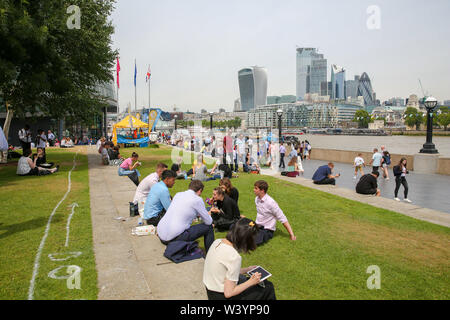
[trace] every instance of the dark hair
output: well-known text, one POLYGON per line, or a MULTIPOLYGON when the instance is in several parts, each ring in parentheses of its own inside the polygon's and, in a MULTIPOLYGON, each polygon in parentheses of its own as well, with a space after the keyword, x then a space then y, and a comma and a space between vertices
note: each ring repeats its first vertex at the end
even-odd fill
MULTIPOLYGON (((168 167, 167 165, 161 162, 157 164, 156 169, 167 169, 168 167)), ((176 171, 175 169, 174 171, 176 171)))
POLYGON ((267 182, 263 180, 259 180, 254 183, 254 187, 255 185, 258 189, 263 190, 264 190, 266 194, 268 190, 268 186, 269 187, 267 182))
MULTIPOLYGON (((402 157, 399 162, 399 166, 401 166, 403 161, 406 160, 406 161, 408 160, 404 157, 402 157)), ((407 163, 405 166, 406 168, 407 163)))
POLYGON ((233 187, 230 179, 226 177, 224 177, 224 178, 220 180, 219 185, 220 186, 225 188, 225 191, 229 196, 233 187))
POLYGON ((171 170, 177 172, 180 168, 178 164, 174 163, 173 165, 172 163, 171 170))
POLYGON ((212 190, 215 191, 220 195, 225 195, 225 193, 224 189, 221 188, 221 187, 217 187, 212 190))
POLYGON ((23 151, 23 156, 26 157, 28 157, 31 153, 32 155, 32 153, 31 149, 26 149, 24 150, 23 151))
POLYGON ((247 253, 256 249, 256 237, 258 230, 256 223, 252 220, 247 218, 241 218, 236 222, 226 236, 226 239, 232 243, 234 248, 239 252, 247 253))
POLYGON ((193 192, 198 192, 199 190, 203 190, 204 188, 204 184, 199 180, 192 180, 190 184, 189 185, 189 189, 195 191, 193 192))
POLYGON ((377 176, 378 178, 379 176, 379 172, 377 171, 373 171, 372 174, 377 176))
POLYGON ((27 123, 24 128, 27 130, 31 129, 30 128, 30 127, 27 123))
POLYGON ((169 178, 176 178, 177 175, 176 172, 175 172, 171 170, 166 170, 162 173, 161 178, 162 182, 163 181, 169 178))
POLYGON ((137 153, 135 152, 133 152, 131 157, 134 158, 138 158, 139 157, 137 153))

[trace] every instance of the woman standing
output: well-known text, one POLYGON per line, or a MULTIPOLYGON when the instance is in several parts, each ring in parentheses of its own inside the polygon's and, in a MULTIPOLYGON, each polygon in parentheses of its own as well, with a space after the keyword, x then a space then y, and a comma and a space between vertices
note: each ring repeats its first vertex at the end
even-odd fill
POLYGON ((139 185, 139 181, 140 173, 136 168, 136 167, 141 165, 142 164, 138 161, 138 157, 139 157, 137 153, 133 152, 131 157, 124 160, 122 164, 119 167, 118 172, 119 176, 128 176, 133 182, 137 186, 139 185), (135 162, 134 164, 132 163, 135 162))
POLYGON ((404 188, 404 201, 411 203, 412 201, 407 198, 408 194, 408 189, 409 191, 408 184, 406 178, 406 174, 409 174, 409 171, 407 169, 407 162, 406 158, 401 158, 401 159, 398 165, 393 168, 395 179, 396 184, 395 191, 395 200, 397 201, 401 201, 398 197, 398 192, 401 184, 404 188))
POLYGON ((203 282, 206 287, 207 294, 209 300, 223 300, 227 299, 238 300, 276 300, 274 287, 272 283, 266 280, 261 282, 261 273, 254 273, 248 280, 244 275, 256 266, 252 266, 245 268, 241 268, 241 259, 240 252, 246 253, 256 249, 255 239, 258 231, 258 228, 254 221, 247 218, 242 218, 235 223, 231 231, 229 231, 225 239, 219 239, 215 240, 209 249, 206 257, 204 267, 203 282))

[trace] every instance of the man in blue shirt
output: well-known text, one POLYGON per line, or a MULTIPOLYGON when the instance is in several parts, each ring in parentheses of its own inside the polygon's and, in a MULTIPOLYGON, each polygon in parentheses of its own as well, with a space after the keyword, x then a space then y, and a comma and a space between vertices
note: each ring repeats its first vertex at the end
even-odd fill
POLYGON ((335 179, 339 177, 340 175, 341 174, 333 175, 332 176, 332 171, 335 165, 331 162, 327 164, 329 165, 324 165, 319 167, 314 174, 312 178, 314 184, 328 184, 335 185, 335 179))
POLYGON ((152 225, 156 226, 161 219, 169 208, 171 203, 171 199, 170 194, 168 188, 172 188, 175 183, 176 178, 177 174, 171 170, 165 170, 161 176, 161 181, 155 184, 151 189, 147 197, 145 204, 144 210, 144 214, 143 218, 146 220, 148 225, 152 225))
POLYGON ((380 153, 379 153, 377 148, 374 148, 373 152, 374 152, 372 159, 369 164, 373 166, 373 172, 378 171, 378 170, 381 165, 383 161, 383 155, 380 153))
POLYGON ((207 211, 203 200, 201 197, 204 187, 203 183, 198 180, 192 180, 187 191, 177 193, 174 197, 171 205, 169 209, 157 226, 157 234, 163 244, 167 245, 172 241, 194 241, 203 236, 206 252, 214 241, 214 232, 212 224, 211 211, 207 211), (203 223, 192 225, 193 220, 198 217, 202 218, 203 223))

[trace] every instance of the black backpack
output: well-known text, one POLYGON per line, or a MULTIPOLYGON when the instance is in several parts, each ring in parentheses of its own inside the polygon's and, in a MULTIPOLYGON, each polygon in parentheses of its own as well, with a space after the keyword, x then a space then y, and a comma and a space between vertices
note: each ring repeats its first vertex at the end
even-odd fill
POLYGON ((225 164, 220 164, 222 165, 219 165, 218 169, 224 172, 224 177, 231 178, 232 178, 232 172, 229 166, 225 164))
POLYGON ((401 175, 402 173, 402 171, 399 165, 397 165, 393 167, 393 173, 395 177, 396 175, 396 177, 401 175))

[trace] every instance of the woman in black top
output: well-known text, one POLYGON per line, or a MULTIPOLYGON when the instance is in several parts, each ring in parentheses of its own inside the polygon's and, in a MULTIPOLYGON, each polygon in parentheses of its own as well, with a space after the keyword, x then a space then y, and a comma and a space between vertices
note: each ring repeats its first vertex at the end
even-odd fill
POLYGON ((37 158, 36 162, 36 166, 44 168, 50 168, 54 166, 54 164, 53 162, 49 163, 46 162, 46 154, 44 149, 40 147, 38 147, 37 150, 37 155, 36 153, 37 158))
POLYGON ((229 230, 232 225, 237 222, 240 218, 240 212, 238 207, 235 201, 229 197, 221 187, 218 187, 213 190, 213 196, 212 198, 216 205, 211 209, 212 214, 211 215, 214 225, 220 232, 229 230))
POLYGON ((238 204, 239 194, 238 190, 234 187, 233 187, 229 178, 224 178, 220 180, 219 185, 223 190, 224 188, 225 193, 237 203, 235 204, 238 204))
POLYGON ((401 158, 401 159, 398 165, 393 168, 393 170, 395 178, 396 185, 394 193, 395 195, 395 200, 397 201, 401 201, 398 197, 398 192, 401 184, 404 188, 404 201, 407 202, 411 203, 412 201, 407 198, 409 189, 408 184, 406 180, 406 174, 409 174, 409 171, 407 169, 407 162, 406 158, 401 158))

